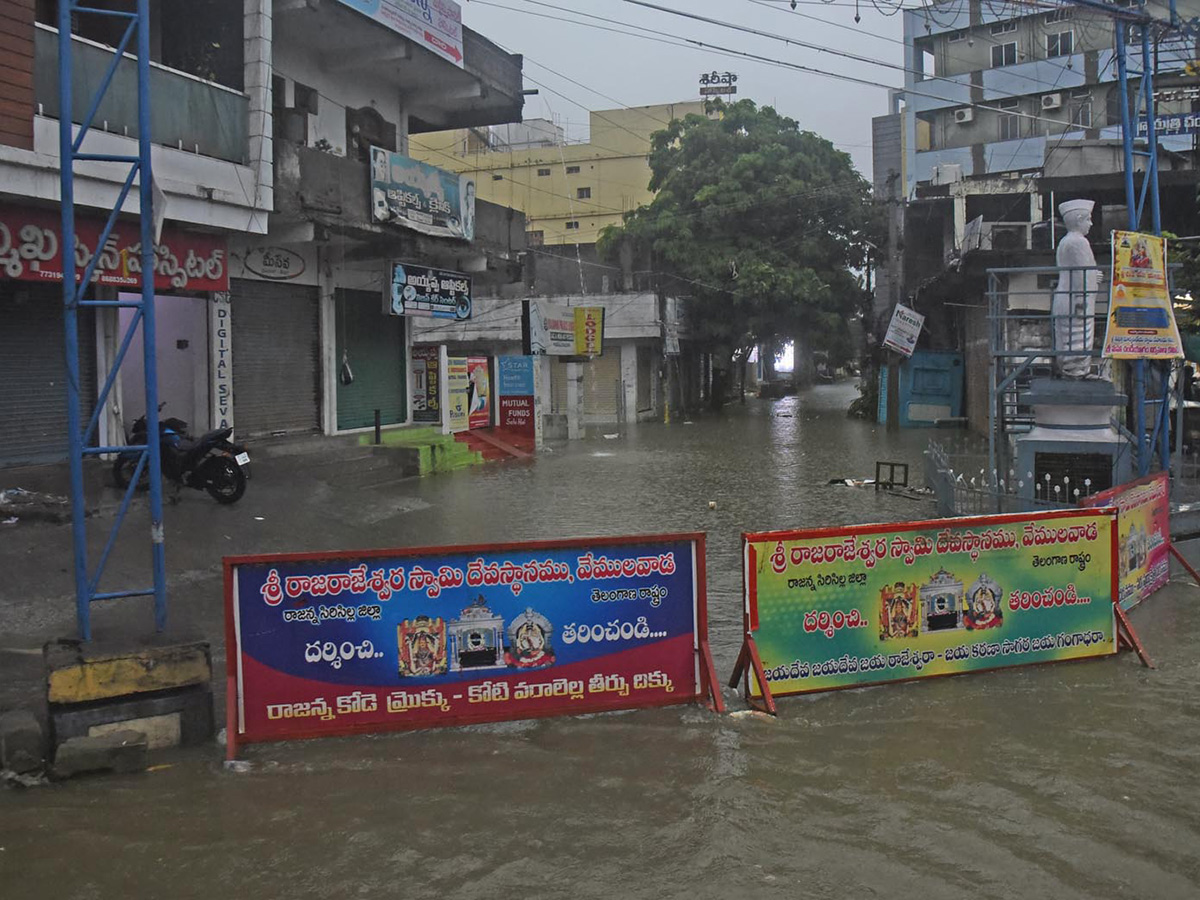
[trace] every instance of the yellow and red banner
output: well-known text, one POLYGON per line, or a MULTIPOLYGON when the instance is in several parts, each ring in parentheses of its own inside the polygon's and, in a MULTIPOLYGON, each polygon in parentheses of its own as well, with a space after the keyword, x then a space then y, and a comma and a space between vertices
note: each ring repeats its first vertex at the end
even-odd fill
POLYGON ((1113 235, 1111 294, 1103 356, 1127 359, 1146 359, 1183 358, 1183 350, 1170 296, 1167 275, 1167 246, 1164 238, 1139 232, 1115 231, 1113 235))
MULTIPOLYGON (((757 647, 771 695, 776 696, 1112 654, 1118 649, 1113 598, 1116 592, 1116 512, 1111 509, 1087 509, 803 531, 744 534, 745 628, 757 647)), ((763 697, 762 685, 751 679, 751 696, 763 697)))
POLYGON ((1122 609, 1128 610, 1140 603, 1168 582, 1170 565, 1169 478, 1168 473, 1160 472, 1088 497, 1079 504, 1086 507, 1112 506, 1118 508, 1117 529, 1117 561, 1119 600, 1122 609))

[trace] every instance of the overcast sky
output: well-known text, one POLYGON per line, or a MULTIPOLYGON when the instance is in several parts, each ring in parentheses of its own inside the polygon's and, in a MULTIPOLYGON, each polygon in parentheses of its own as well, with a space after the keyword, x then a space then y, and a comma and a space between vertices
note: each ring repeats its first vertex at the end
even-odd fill
POLYGON ((711 70, 736 72, 738 97, 773 106, 851 154, 861 174, 870 179, 871 116, 887 113, 887 91, 747 59, 732 58, 715 50, 668 45, 689 39, 898 87, 903 83, 902 15, 883 15, 897 8, 897 0, 862 0, 856 26, 854 0, 799 0, 795 11, 783 0, 651 0, 660 5, 888 63, 895 68, 870 65, 720 26, 689 20, 619 0, 461 0, 464 24, 510 51, 525 54, 525 86, 541 93, 526 99, 525 118, 557 116, 569 128, 569 138, 583 137, 588 110, 698 99, 699 73, 711 70), (655 41, 613 32, 637 27, 660 33, 655 41), (586 16, 614 19, 619 25, 586 16))

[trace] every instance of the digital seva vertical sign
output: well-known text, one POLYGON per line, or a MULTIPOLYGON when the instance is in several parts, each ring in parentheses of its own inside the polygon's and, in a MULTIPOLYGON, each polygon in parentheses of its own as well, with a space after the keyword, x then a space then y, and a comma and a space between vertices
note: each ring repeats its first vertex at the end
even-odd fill
POLYGON ((720 709, 708 652, 703 534, 672 534, 584 540, 341 553, 230 557, 225 559, 228 679, 228 751, 231 759, 243 743, 365 732, 412 729, 693 702, 709 692, 720 709))

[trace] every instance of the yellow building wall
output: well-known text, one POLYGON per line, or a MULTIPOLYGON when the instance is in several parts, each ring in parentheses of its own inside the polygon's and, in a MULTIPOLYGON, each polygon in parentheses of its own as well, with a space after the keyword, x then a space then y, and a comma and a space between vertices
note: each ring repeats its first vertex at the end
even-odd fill
POLYGON ((477 198, 523 211, 531 237, 541 231, 544 244, 593 243, 605 226, 621 224, 623 213, 649 202, 653 196, 648 187, 651 174, 648 163, 651 133, 664 129, 672 119, 705 112, 699 101, 590 112, 590 141, 586 143, 507 151, 479 149, 467 132, 460 130, 409 136, 409 155, 448 171, 475 173, 477 198), (579 196, 582 188, 591 196, 579 196))

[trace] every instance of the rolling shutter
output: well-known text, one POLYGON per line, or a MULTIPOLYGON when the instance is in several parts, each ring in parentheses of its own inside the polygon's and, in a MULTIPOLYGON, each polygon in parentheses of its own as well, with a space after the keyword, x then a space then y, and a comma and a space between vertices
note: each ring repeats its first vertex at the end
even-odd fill
MULTIPOLYGON (((0 282, 0 424, 0 466, 56 462, 68 458, 63 304, 61 287, 0 282)), ((80 402, 81 427, 85 428, 96 400, 96 364, 95 317, 90 309, 79 314, 80 402)))
POLYGON ((233 408, 236 433, 239 438, 320 431, 320 336, 318 288, 308 286, 233 279, 231 283, 231 319, 233 370, 233 408))

